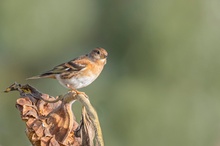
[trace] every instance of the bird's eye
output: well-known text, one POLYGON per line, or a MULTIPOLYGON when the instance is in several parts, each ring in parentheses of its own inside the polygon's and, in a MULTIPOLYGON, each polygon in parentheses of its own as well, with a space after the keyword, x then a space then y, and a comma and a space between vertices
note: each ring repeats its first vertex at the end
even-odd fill
POLYGON ((95 51, 97 52, 95 53, 100 54, 100 51, 98 50, 95 51))

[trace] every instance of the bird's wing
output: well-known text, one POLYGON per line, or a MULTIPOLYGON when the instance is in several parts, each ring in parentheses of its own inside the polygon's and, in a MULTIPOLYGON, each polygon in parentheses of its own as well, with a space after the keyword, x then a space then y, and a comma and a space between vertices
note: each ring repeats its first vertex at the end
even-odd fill
POLYGON ((27 79, 31 79, 48 78, 55 78, 55 75, 65 73, 63 74, 68 73, 77 72, 81 70, 87 66, 87 64, 83 61, 81 60, 86 57, 82 56, 77 58, 76 58, 68 62, 64 63, 61 64, 48 71, 37 76, 31 77, 27 79))

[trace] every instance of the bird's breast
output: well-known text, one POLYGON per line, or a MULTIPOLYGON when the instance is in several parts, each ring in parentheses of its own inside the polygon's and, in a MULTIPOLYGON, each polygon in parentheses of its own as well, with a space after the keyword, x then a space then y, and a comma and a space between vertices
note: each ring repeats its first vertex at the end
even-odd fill
POLYGON ((76 76, 72 77, 69 79, 62 79, 61 80, 60 75, 57 75, 56 77, 57 79, 60 83, 62 85, 65 87, 67 87, 67 84, 71 86, 72 88, 79 89, 87 86, 93 82, 97 77, 97 76, 92 74, 88 76, 76 76))

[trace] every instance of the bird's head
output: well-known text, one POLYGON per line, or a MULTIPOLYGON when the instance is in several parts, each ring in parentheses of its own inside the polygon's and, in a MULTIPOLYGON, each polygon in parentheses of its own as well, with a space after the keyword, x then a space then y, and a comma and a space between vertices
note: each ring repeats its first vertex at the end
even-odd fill
POLYGON ((107 51, 103 48, 99 47, 98 47, 94 49, 89 53, 89 55, 94 61, 97 60, 103 61, 102 60, 106 62, 106 59, 108 55, 107 51))

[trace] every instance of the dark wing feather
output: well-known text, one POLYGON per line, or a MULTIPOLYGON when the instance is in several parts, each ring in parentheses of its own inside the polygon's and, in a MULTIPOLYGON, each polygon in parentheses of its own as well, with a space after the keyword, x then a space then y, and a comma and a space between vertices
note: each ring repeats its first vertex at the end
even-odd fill
POLYGON ((35 76, 27 79, 31 79, 46 78, 55 78, 55 75, 58 74, 72 72, 76 72, 81 70, 86 67, 86 64, 82 63, 80 63, 80 60, 86 56, 83 56, 79 57, 70 61, 59 65, 53 68, 53 69, 39 75, 40 76, 35 76))
POLYGON ((51 70, 47 72, 42 74, 41 76, 47 75, 50 74, 60 74, 64 72, 80 71, 82 69, 86 67, 86 65, 84 64, 80 64, 75 61, 77 59, 73 59, 75 60, 72 60, 68 62, 61 64, 55 67, 51 70))

